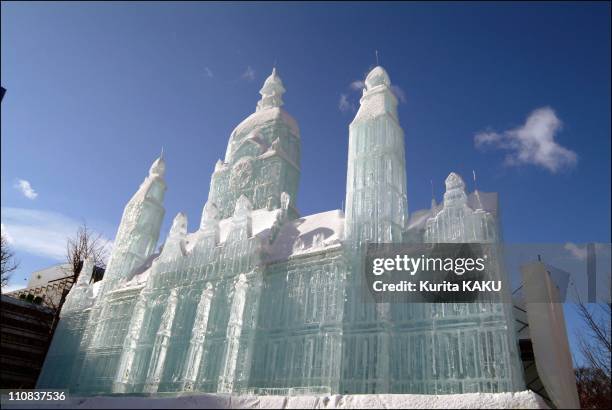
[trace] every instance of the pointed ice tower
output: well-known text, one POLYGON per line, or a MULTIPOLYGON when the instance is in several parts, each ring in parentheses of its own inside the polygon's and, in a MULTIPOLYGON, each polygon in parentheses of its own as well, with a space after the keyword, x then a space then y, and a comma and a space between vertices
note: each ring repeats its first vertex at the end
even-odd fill
POLYGON ((443 208, 431 218, 427 220, 424 236, 424 242, 429 243, 479 242, 484 243, 490 243, 498 240, 498 230, 493 215, 481 209, 474 210, 468 206, 468 198, 465 191, 465 182, 458 174, 451 172, 445 181, 446 191, 444 195, 443 208))
POLYGON ((104 289, 109 290, 120 280, 129 276, 135 268, 143 264, 148 257, 154 252, 159 236, 161 226, 165 212, 163 205, 164 195, 167 187, 164 178, 166 165, 162 155, 153 162, 148 175, 125 207, 115 240, 113 248, 104 279, 104 289))
POLYGON ((225 159, 217 162, 211 181, 208 199, 211 203, 215 203, 218 208, 220 220, 232 216, 237 202, 242 196, 246 197, 252 205, 253 211, 264 208, 277 209, 281 207, 281 195, 284 191, 289 194, 292 201, 289 210, 290 217, 298 216, 295 206, 300 175, 300 133, 296 120, 282 108, 285 90, 283 82, 274 68, 272 73, 265 81, 260 91, 261 97, 254 112, 240 123, 231 134, 228 144, 225 159))
POLYGON ((391 384, 390 375, 391 324, 390 307, 387 303, 364 303, 362 278, 364 268, 360 245, 368 242, 381 243, 402 243, 407 216, 406 175, 403 131, 399 124, 397 112, 397 100, 391 90, 390 80, 384 69, 378 65, 367 75, 359 110, 349 128, 349 147, 347 181, 345 226, 346 238, 349 242, 347 259, 351 262, 352 274, 346 284, 346 296, 344 310, 343 361, 344 365, 340 390, 355 393, 389 393, 391 384), (362 371, 359 364, 353 365, 356 357, 362 357, 365 363, 375 363, 368 372, 362 371))
POLYGON ((346 235, 348 240, 378 242, 401 242, 407 214, 406 174, 403 131, 399 124, 397 112, 397 100, 391 90, 389 77, 383 67, 377 66, 367 75, 358 113, 349 127, 349 148, 346 199, 346 235))

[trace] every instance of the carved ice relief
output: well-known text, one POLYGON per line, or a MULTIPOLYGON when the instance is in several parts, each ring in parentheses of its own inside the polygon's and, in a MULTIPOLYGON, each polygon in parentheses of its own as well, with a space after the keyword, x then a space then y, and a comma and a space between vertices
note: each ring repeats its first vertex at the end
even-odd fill
POLYGON ((243 188, 247 186, 251 180, 254 172, 253 159, 250 157, 245 157, 237 161, 232 168, 230 179, 230 185, 235 188, 243 188))

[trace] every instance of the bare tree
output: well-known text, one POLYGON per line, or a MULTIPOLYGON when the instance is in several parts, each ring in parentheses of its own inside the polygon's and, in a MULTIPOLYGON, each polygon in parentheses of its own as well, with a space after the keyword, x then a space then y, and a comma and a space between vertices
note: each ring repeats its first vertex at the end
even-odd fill
POLYGON ((66 260, 70 268, 75 283, 78 278, 83 262, 87 258, 92 258, 95 266, 101 268, 105 268, 108 255, 108 251, 106 246, 106 242, 102 235, 94 232, 87 227, 86 223, 83 223, 77 230, 74 237, 68 238, 66 248, 66 260))
POLYGON ((55 297, 45 297, 45 303, 57 312, 58 318, 68 293, 71 288, 77 281, 80 275, 84 260, 88 257, 92 259, 95 267, 105 269, 108 255, 107 244, 105 238, 99 233, 97 233, 88 228, 85 222, 78 227, 73 237, 67 238, 66 247, 66 275, 62 280, 63 285, 58 288, 59 298, 55 297))
POLYGON ((19 264, 14 260, 14 254, 10 248, 7 240, 4 235, 0 235, 0 247, 1 277, 0 275, 1 283, 1 287, 6 286, 13 272, 17 269, 19 264))
POLYGON ((576 368, 576 378, 581 408, 610 408, 611 402, 612 370, 611 366, 612 338, 611 322, 612 318, 612 305, 608 303, 596 303, 586 304, 579 301, 577 309, 586 330, 579 335, 580 345, 580 350, 589 367, 576 368))
POLYGON ((612 330, 610 325, 612 317, 612 305, 609 303, 595 303, 587 305, 581 302, 577 306, 578 312, 584 324, 587 331, 580 335, 580 348, 583 355, 591 367, 598 370, 610 379, 612 372, 611 362, 612 346, 612 330))

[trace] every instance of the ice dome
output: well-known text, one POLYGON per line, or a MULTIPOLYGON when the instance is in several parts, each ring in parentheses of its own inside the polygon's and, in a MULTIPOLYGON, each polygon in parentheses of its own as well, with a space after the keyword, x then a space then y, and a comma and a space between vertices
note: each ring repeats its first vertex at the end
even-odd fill
POLYGON ((271 126, 275 126, 282 123, 286 125, 294 136, 300 138, 299 128, 295 119, 282 108, 283 104, 282 96, 286 91, 280 77, 277 72, 276 68, 273 68, 271 75, 267 77, 260 91, 261 98, 257 104, 256 111, 241 122, 231 133, 227 152, 226 150, 225 162, 231 162, 235 151, 240 147, 244 140, 249 139, 257 143, 271 144, 272 140, 266 141, 264 136, 262 130, 271 126))
POLYGON ((377 66, 368 74, 365 81, 366 87, 369 90, 376 86, 383 85, 390 86, 390 79, 387 73, 381 66, 377 66))

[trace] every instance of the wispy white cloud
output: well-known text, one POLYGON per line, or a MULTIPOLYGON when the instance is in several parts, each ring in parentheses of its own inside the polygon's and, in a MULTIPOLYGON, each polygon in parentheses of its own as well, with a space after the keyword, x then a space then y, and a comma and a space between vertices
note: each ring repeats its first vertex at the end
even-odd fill
POLYGON ((15 185, 15 188, 19 190, 26 198, 33 200, 38 196, 38 193, 34 190, 29 181, 21 179, 18 179, 15 185))
POLYGON ((22 289, 26 287, 24 284, 10 283, 7 284, 1 288, 1 292, 2 294, 6 294, 14 291, 22 289))
POLYGON ((241 78, 248 81, 253 81, 255 78, 255 73, 254 69, 250 66, 247 66, 247 67, 243 73, 242 72, 241 78))
POLYGON ((344 112, 349 111, 355 111, 355 105, 349 101, 348 97, 346 94, 342 94, 341 93, 338 107, 340 111, 344 112))
MULTIPOLYGON (((11 245, 14 250, 51 258, 60 261, 65 260, 67 238, 73 237, 81 223, 77 220, 55 212, 22 208, 2 207, 2 231, 10 233, 11 245)), ((110 250, 112 242, 104 238, 105 247, 110 250)))
POLYGON ((562 122, 557 116, 554 110, 549 107, 542 107, 533 111, 521 127, 504 131, 500 133, 493 131, 488 131, 477 133, 474 138, 475 146, 480 149, 491 147, 507 151, 505 159, 506 165, 514 166, 528 164, 540 166, 554 173, 566 168, 573 166, 577 163, 578 157, 576 153, 562 146, 555 141, 555 135, 562 129, 562 122))
POLYGON ((3 223, 0 223, 0 233, 3 238, 4 236, 5 241, 9 244, 10 244, 14 241, 13 240, 7 229, 5 227, 3 223))
POLYGON ((403 90, 402 88, 397 85, 391 85, 391 90, 400 103, 405 103, 406 101, 406 94, 403 90))
POLYGON ((357 91, 361 91, 364 87, 365 89, 365 82, 360 80, 356 80, 352 82, 349 87, 353 90, 357 91))
POLYGON ((208 67, 204 67, 204 73, 207 77, 212 78, 214 76, 212 70, 208 67))
POLYGON ((585 260, 587 256, 587 252, 586 247, 582 248, 571 242, 567 242, 564 246, 564 250, 565 249, 575 258, 579 260, 585 260))

